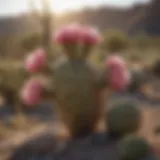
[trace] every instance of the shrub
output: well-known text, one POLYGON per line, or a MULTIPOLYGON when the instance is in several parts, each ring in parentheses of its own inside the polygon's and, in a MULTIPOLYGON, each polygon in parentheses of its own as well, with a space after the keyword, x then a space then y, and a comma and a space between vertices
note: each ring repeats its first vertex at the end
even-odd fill
POLYGON ((38 34, 31 34, 33 35, 29 35, 25 37, 24 37, 20 43, 21 46, 27 51, 31 51, 37 47, 41 44, 41 36, 38 34))
POLYGON ((129 44, 128 42, 128 38, 124 33, 117 31, 109 31, 105 33, 104 38, 104 42, 103 47, 107 49, 107 50, 111 52, 115 52, 123 50, 127 48, 129 44))

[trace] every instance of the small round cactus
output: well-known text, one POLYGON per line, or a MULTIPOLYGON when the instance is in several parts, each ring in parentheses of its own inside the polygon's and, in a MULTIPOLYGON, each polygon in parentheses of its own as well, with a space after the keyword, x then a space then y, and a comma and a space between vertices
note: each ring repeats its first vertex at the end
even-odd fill
POLYGON ((136 136, 137 135, 130 135, 121 140, 120 144, 119 144, 121 159, 124 160, 137 160, 145 158, 151 153, 151 147, 148 142, 144 138, 136 136))
POLYGON ((107 113, 106 116, 106 124, 109 132, 110 132, 119 136, 124 136, 130 133, 135 132, 138 130, 141 122, 141 113, 139 109, 135 106, 133 104, 127 103, 122 103, 120 104, 119 104, 110 108, 107 113))

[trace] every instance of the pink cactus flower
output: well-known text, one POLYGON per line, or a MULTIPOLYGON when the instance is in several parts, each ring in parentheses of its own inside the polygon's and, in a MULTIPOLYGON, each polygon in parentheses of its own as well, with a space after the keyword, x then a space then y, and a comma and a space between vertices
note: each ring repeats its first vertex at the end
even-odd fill
POLYGON ((25 104, 29 106, 32 106, 38 104, 42 99, 43 86, 41 82, 42 81, 37 80, 39 79, 32 78, 30 79, 25 83, 23 87, 20 95, 23 102, 25 104))
POLYGON ((74 24, 70 24, 72 25, 68 25, 59 30, 56 35, 55 38, 56 43, 61 44, 75 44, 80 42, 80 39, 81 29, 80 25, 74 24))
POLYGON ((116 68, 120 66, 121 67, 125 67, 125 63, 124 60, 119 56, 116 55, 112 56, 108 58, 107 57, 106 64, 108 68, 114 68, 115 67, 116 68))
POLYGON ((108 59, 107 60, 107 68, 108 66, 110 77, 109 75, 110 80, 110 84, 113 89, 117 91, 121 91, 126 89, 130 82, 130 74, 126 66, 124 61, 121 57, 117 56, 112 56, 108 59))
POLYGON ((129 84, 130 80, 130 74, 127 69, 117 69, 119 68, 112 70, 111 72, 110 79, 110 83, 112 88, 117 91, 122 91, 126 89, 129 84))
POLYGON ((81 40, 83 44, 93 46, 99 44, 101 41, 101 37, 99 32, 95 28, 89 27, 83 27, 81 33, 81 40))
POLYGON ((28 56, 25 62, 25 67, 28 72, 33 73, 38 72, 45 68, 47 63, 46 55, 44 50, 42 49, 37 49, 36 51, 28 55, 28 56))
POLYGON ((96 45, 101 41, 101 37, 99 33, 95 28, 89 27, 84 27, 80 25, 74 24, 66 26, 61 29, 60 30, 56 35, 55 37, 55 41, 60 44, 68 44, 72 43, 73 44, 78 43, 82 43, 88 45, 96 45))

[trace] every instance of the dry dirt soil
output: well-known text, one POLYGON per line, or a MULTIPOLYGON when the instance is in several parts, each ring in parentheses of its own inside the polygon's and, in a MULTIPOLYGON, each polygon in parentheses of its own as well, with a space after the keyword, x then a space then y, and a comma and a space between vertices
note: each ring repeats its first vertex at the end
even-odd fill
POLYGON ((142 114, 143 112, 142 128, 141 126, 140 134, 147 138, 150 143, 152 144, 156 151, 159 156, 160 156, 160 133, 159 135, 154 132, 156 127, 160 124, 160 108, 149 108, 147 106, 142 109, 143 110, 142 114))

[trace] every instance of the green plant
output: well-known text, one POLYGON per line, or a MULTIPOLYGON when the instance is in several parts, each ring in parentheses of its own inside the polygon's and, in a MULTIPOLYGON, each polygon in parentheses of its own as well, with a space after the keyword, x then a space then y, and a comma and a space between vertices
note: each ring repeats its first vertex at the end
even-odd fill
POLYGON ((100 35, 95 29, 91 28, 87 28, 75 25, 70 25, 72 26, 67 27, 58 35, 56 40, 61 45, 63 49, 65 54, 67 55, 67 59, 55 65, 54 73, 53 78, 55 95, 55 99, 57 103, 58 107, 61 112, 63 120, 66 124, 69 129, 72 136, 76 136, 79 134, 85 134, 94 130, 96 123, 99 118, 100 113, 98 96, 100 88, 98 76, 96 70, 97 69, 86 60, 95 45, 99 44, 99 39, 100 35), (79 38, 76 34, 83 36, 79 38))
POLYGON ((129 43, 128 37, 123 33, 119 31, 115 31, 113 30, 111 31, 107 31, 104 36, 104 45, 103 43, 104 49, 105 47, 108 51, 113 52, 117 52, 123 50, 127 48, 129 44, 128 41, 129 43))
POLYGON ((151 151, 151 148, 147 141, 147 140, 144 139, 144 138, 133 135, 130 135, 121 140, 120 145, 119 143, 121 158, 123 160, 135 160, 142 159, 148 156, 151 151))
POLYGON ((139 129, 139 127, 141 120, 141 113, 139 109, 134 105, 130 103, 122 103, 114 106, 109 109, 106 115, 106 124, 109 132, 110 132, 119 136, 125 136, 127 134, 135 132, 139 129))
POLYGON ((39 47, 41 43, 41 36, 38 34, 31 34, 33 35, 29 35, 25 37, 22 39, 20 44, 25 50, 29 52, 30 51, 31 51, 37 47, 39 47))
POLYGON ((84 130, 88 128, 93 128, 93 125, 97 119, 99 109, 97 102, 97 100, 95 94, 97 88, 98 90, 96 83, 96 77, 95 73, 91 67, 85 61, 77 60, 70 60, 66 61, 57 67, 54 72, 54 77, 55 95, 58 105, 60 109, 63 113, 65 118, 65 122, 66 122, 68 126, 72 131, 71 131, 74 135, 80 132, 80 130, 84 130))

